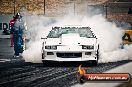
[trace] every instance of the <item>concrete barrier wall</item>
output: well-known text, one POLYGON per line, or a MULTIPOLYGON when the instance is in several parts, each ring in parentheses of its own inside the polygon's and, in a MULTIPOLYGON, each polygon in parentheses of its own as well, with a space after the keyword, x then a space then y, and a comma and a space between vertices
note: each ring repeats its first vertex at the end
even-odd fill
POLYGON ((9 21, 12 19, 13 15, 0 15, 0 33, 1 35, 4 29, 5 29, 9 30, 10 26, 9 28, 9 21))
POLYGON ((4 33, 3 32, 4 28, 5 29, 9 30, 10 29, 9 22, 12 18, 14 16, 12 15, 0 15, 0 38, 9 38, 9 35, 7 35, 4 33))

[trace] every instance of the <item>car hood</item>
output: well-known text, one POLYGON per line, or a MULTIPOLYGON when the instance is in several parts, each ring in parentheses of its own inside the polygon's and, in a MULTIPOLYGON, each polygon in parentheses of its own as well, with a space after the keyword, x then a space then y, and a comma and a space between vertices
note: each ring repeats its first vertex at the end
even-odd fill
POLYGON ((46 45, 92 45, 96 43, 97 39, 96 38, 92 38, 80 37, 79 34, 64 34, 59 38, 48 38, 44 41, 46 41, 46 45))

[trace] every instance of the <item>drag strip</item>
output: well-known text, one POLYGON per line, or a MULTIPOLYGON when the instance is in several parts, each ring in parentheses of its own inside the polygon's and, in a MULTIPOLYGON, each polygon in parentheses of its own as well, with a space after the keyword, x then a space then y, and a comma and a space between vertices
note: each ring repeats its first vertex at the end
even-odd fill
MULTIPOLYGON (((19 61, 11 62, 7 62, 0 64, 1 65, 0 68, 0 86, 3 87, 25 87, 23 86, 30 87, 69 87, 77 83, 77 78, 76 76, 78 67, 59 67, 46 67, 42 65, 44 64, 39 64, 27 63, 21 60, 19 61)), ((120 66, 129 62, 131 62, 132 61, 125 60, 123 61, 115 62, 105 63, 101 63, 97 66, 95 67, 89 66, 91 67, 85 67, 86 71, 89 73, 101 73, 116 67, 119 66, 120 66)))

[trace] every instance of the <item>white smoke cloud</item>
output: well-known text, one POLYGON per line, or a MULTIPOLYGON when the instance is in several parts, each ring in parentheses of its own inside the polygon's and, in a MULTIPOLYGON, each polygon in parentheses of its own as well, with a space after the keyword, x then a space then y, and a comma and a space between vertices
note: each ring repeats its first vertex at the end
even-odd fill
POLYGON ((27 48, 23 53, 22 55, 26 62, 40 63, 41 61, 41 56, 42 42, 41 37, 46 37, 46 36, 51 29, 53 27, 50 27, 52 23, 53 23, 56 21, 51 18, 47 18, 42 16, 32 15, 31 15, 27 17, 27 22, 28 30, 26 31, 26 35, 25 33, 27 39, 31 39, 30 40, 27 44, 26 42, 26 48, 27 48), (47 25, 51 24, 50 25, 50 26, 47 25))
POLYGON ((51 30, 52 26, 59 26, 70 25, 74 25, 89 26, 93 30, 99 41, 100 47, 100 57, 99 62, 110 62, 123 60, 132 59, 132 45, 128 46, 127 44, 122 50, 120 47, 121 42, 122 44, 122 36, 123 34, 122 29, 118 28, 114 23, 110 22, 109 22, 100 14, 96 15, 90 16, 78 16, 72 15, 58 19, 54 24, 52 19, 46 18, 42 16, 35 16, 29 17, 30 20, 28 24, 28 29, 29 29, 27 34, 31 37, 31 41, 28 44, 28 49, 24 51, 23 56, 26 62, 41 62, 41 50, 42 42, 41 37, 45 37, 48 33, 51 30))
POLYGON ((41 46, 42 48, 41 44, 42 46, 42 41, 38 40, 38 41, 31 42, 29 47, 28 48, 28 49, 23 52, 23 56, 26 62, 40 63, 41 63, 41 46))

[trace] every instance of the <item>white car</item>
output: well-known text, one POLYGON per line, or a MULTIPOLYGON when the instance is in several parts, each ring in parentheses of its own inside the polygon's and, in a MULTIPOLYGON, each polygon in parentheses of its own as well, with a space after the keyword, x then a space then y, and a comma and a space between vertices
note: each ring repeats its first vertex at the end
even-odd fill
POLYGON ((92 31, 91 31, 89 27, 53 27, 46 38, 41 38, 44 39, 42 46, 42 62, 44 63, 46 61, 56 61, 63 62, 74 61, 72 62, 78 61, 82 61, 86 62, 88 61, 92 61, 92 64, 97 65, 99 56, 99 45, 96 37, 92 31))

